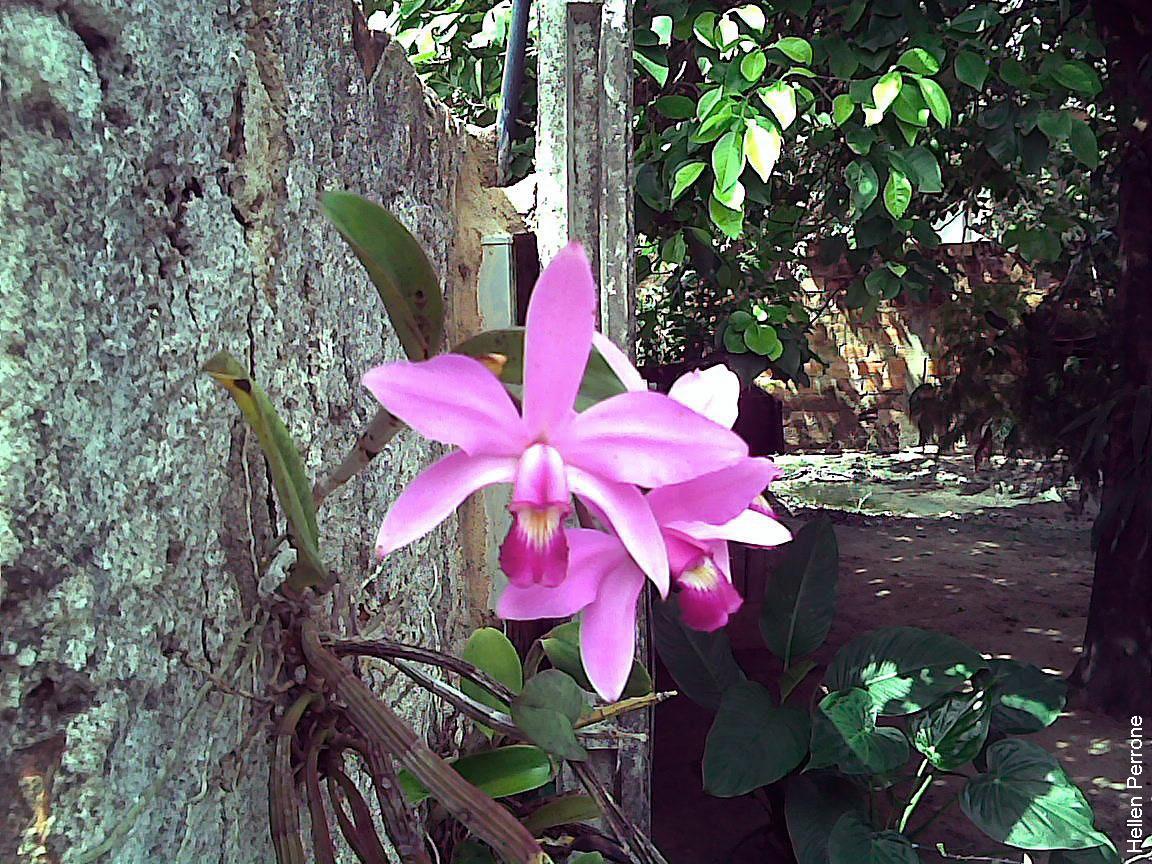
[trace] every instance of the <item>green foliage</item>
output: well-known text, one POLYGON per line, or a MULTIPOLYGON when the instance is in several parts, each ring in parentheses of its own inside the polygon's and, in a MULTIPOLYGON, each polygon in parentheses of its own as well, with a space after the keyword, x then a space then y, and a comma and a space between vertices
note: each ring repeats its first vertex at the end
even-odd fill
POLYGON ((334 580, 320 557, 318 525, 311 487, 298 452, 289 432, 265 393, 252 379, 247 370, 229 352, 219 352, 204 365, 203 370, 235 400, 249 426, 255 433, 268 463, 273 485, 288 522, 290 536, 299 556, 285 585, 297 592, 309 587, 329 588, 334 580))
POLYGON ((834 617, 839 559, 835 533, 827 516, 821 516, 801 529, 784 549, 784 557, 775 568, 766 587, 759 626, 765 643, 774 654, 783 660, 785 668, 820 647, 826 638, 834 617))
MULTIPOLYGON (((815 664, 805 660, 783 667, 775 684, 792 705, 778 705, 765 685, 746 680, 722 634, 690 634, 665 605, 655 607, 655 646, 680 687, 699 703, 716 711, 702 760, 705 791, 720 797, 743 795, 782 782, 788 831, 799 864, 913 864, 918 858, 912 841, 935 817, 913 818, 936 772, 969 776, 959 795, 962 810, 987 836, 1018 848, 1064 850, 1054 860, 1095 864, 1115 861, 1115 852, 1094 826, 1091 808, 1052 755, 1033 745, 1003 735, 1036 730, 1054 721, 1063 706, 1063 684, 1038 670, 1012 661, 988 661, 964 643, 945 634, 913 627, 887 628, 864 634, 844 645, 832 659, 821 689, 804 697, 810 707, 800 708, 795 694, 815 664), (914 749, 924 757, 915 773, 907 766, 914 749)), ((771 580, 785 595, 763 635, 775 654, 782 657, 791 643, 794 658, 818 647, 826 637, 836 581, 835 537, 830 523, 822 517, 800 530, 771 580), (802 643, 788 635, 791 619, 799 629, 812 618, 816 625, 802 643), (818 604, 795 599, 820 594, 818 604)), ((1137 421, 1137 438, 1146 434, 1143 417, 1137 421)))
MULTIPOLYGON (((528 745, 510 745, 463 756, 451 762, 452 766, 461 776, 493 798, 503 798, 540 788, 550 782, 554 776, 554 767, 547 753, 539 748, 528 745)), ((398 776, 399 783, 409 803, 416 805, 427 799, 431 794, 409 771, 402 771, 398 776)))
MULTIPOLYGON (((730 315, 756 301, 792 308, 814 241, 841 240, 844 260, 862 276, 892 262, 907 268, 886 296, 923 293, 946 277, 924 254, 935 225, 963 205, 977 223, 1008 208, 1015 212, 1004 230, 1028 231, 1053 214, 1051 186, 1084 189, 1100 162, 1100 135, 1109 135, 1109 107, 1101 102, 1102 49, 1089 20, 1062 3, 1041 4, 1022 16, 1008 4, 887 0, 815 0, 801 3, 755 4, 725 9, 697 0, 657 0, 635 10, 637 43, 648 45, 636 71, 639 275, 652 276, 642 294, 640 353, 645 360, 669 361, 702 354, 712 342, 731 353, 760 353, 779 377, 796 377, 797 365, 775 362, 786 356, 766 334, 734 328, 730 315), (690 237, 681 256, 662 254, 672 236, 690 237)), ((1044 237, 1043 259, 1056 268, 1067 262, 1092 229, 1083 194, 1058 196, 1061 223, 1044 237)), ((782 323, 791 338, 803 343, 809 321, 791 317, 782 323)), ((849 304, 874 310, 879 295, 858 290, 849 304)))
POLYGON ((755 682, 744 681, 732 685, 725 692, 707 738, 703 761, 703 779, 705 791, 718 797, 739 796, 782 779, 803 761, 808 752, 809 720, 807 712, 793 708, 777 706, 768 690, 755 682))
POLYGON ((577 740, 573 726, 585 708, 585 696, 579 685, 569 676, 558 670, 546 670, 530 678, 511 706, 511 715, 515 723, 526 736, 545 750, 564 759, 579 761, 587 759, 587 752, 577 740))
MULTIPOLYGON (((520 659, 514 646, 502 632, 493 628, 480 628, 473 632, 466 643, 461 657, 509 688, 514 693, 519 693, 523 686, 523 671, 520 659)), ((482 687, 467 680, 461 682, 461 688, 464 693, 479 702, 506 713, 509 709, 508 705, 482 687)), ((491 731, 484 727, 485 733, 490 735, 491 731)))
MULTIPOLYGON (((580 621, 571 621, 554 628, 540 640, 540 645, 553 667, 562 671, 571 677, 586 691, 593 692, 594 688, 588 678, 583 666, 580 651, 580 621)), ((653 682, 647 670, 638 661, 634 661, 621 698, 631 698, 643 696, 653 692, 653 682)))

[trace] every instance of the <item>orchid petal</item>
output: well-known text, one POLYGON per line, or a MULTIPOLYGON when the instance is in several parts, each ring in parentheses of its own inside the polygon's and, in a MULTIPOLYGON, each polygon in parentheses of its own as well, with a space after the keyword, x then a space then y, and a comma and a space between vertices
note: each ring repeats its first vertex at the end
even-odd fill
POLYGON ((731 467, 683 482, 654 489, 648 496, 649 504, 660 525, 681 521, 704 522, 719 524, 733 519, 746 509, 782 471, 769 460, 761 458, 747 458, 731 467))
POLYGON ((717 525, 691 521, 667 523, 665 527, 699 539, 711 539, 740 542, 749 545, 763 547, 776 546, 789 542, 792 538, 790 531, 778 521, 764 514, 751 509, 747 509, 730 521, 717 525))
POLYGON ((593 333, 592 344, 604 359, 612 371, 629 392, 643 392, 649 389, 648 384, 625 353, 615 343, 602 333, 598 331, 593 333))
POLYGON ((677 483, 733 465, 748 455, 747 445, 736 435, 664 395, 653 392, 631 392, 612 397, 597 404, 575 417, 559 439, 554 441, 567 463, 614 481, 654 487, 677 483))
POLYGON ((363 377, 363 383, 386 409, 426 438, 457 446, 471 455, 508 455, 520 452, 527 442, 519 415, 507 392, 496 376, 476 359, 454 354, 443 354, 425 361, 388 363, 369 370, 363 377))
POLYGON ((633 486, 615 483, 569 466, 568 471, 570 488, 574 494, 586 499, 603 513, 611 527, 638 566, 655 584, 662 596, 666 596, 669 585, 668 559, 663 537, 644 496, 633 486))
POLYGON ((571 244, 558 253, 538 279, 528 306, 525 337, 523 414, 526 426, 534 434, 543 434, 557 429, 572 416, 574 403, 589 358, 596 317, 597 301, 596 287, 587 258, 579 244, 571 244))
POLYGON ((738 415, 738 403, 741 387, 738 376, 722 364, 703 370, 695 370, 680 377, 673 384, 668 393, 670 397, 700 414, 729 429, 734 425, 738 415))
POLYGON ((489 485, 512 482, 518 460, 510 457, 470 456, 462 452, 454 452, 436 462, 419 474, 398 497, 385 517, 376 542, 376 552, 382 557, 426 534, 450 515, 472 492, 489 485))
POLYGON ((509 585, 502 593, 497 605, 497 613, 501 618, 513 620, 534 620, 544 618, 564 618, 576 613, 595 600, 601 583, 608 573, 630 559, 618 539, 603 532, 584 529, 567 529, 566 534, 570 551, 568 575, 561 584, 552 587, 536 584, 528 586, 509 585))
POLYGON ((598 693, 607 701, 615 701, 621 696, 628 679, 634 659, 636 638, 637 602, 644 584, 644 574, 629 560, 608 574, 602 581, 596 599, 584 609, 581 618, 580 637, 581 655, 585 672, 598 693))

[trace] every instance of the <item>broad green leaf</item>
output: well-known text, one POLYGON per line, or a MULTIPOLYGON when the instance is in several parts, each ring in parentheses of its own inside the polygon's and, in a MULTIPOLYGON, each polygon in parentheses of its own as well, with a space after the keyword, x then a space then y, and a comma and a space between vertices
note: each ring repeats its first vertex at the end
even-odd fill
POLYGON ((733 685, 724 694, 715 718, 708 733, 703 759, 703 782, 706 793, 719 797, 739 796, 780 780, 799 765, 808 753, 809 717, 805 711, 777 706, 768 691, 758 683, 745 681, 733 685))
MULTIPOLYGON (((517 744, 463 756, 451 762, 452 767, 466 780, 493 798, 507 797, 540 788, 552 781, 554 775, 553 764, 547 753, 536 746, 517 744)), ((397 778, 408 802, 414 806, 429 798, 431 793, 414 775, 405 770, 399 773, 397 778)))
POLYGON ((834 39, 824 44, 829 56, 829 68, 835 77, 844 80, 849 80, 854 76, 860 65, 856 55, 849 43, 842 39, 834 39))
MULTIPOLYGON (((870 151, 876 139, 876 132, 868 128, 851 129, 845 133, 845 140, 850 150, 857 155, 867 155, 870 151)), ((865 115, 870 110, 875 110, 865 108, 865 115)))
POLYGON ((683 232, 678 232, 662 244, 661 251, 661 259, 668 263, 675 264, 679 264, 683 262, 687 253, 687 244, 683 232))
POLYGON ((722 631, 708 633, 686 628, 671 603, 654 603, 652 618, 654 642, 660 657, 681 692, 694 702, 712 710, 718 709, 724 692, 734 684, 746 679, 734 658, 727 635, 722 631))
POLYGON ((746 328, 743 335, 745 343, 750 350, 758 354, 774 359, 778 358, 782 352, 783 348, 775 328, 768 324, 761 324, 757 323, 746 328))
POLYGON ((865 279, 865 287, 870 295, 886 299, 891 299, 898 295, 901 285, 901 279, 887 266, 872 270, 865 279))
POLYGON ((297 449, 286 427, 265 393, 252 379, 247 370, 229 352, 221 351, 208 360, 202 370, 231 395, 257 438, 268 464, 273 486, 286 517, 293 545, 297 551, 297 560, 285 585, 296 592, 309 587, 329 588, 334 580, 320 558, 318 529, 311 484, 306 474, 297 449))
POLYGON ((856 812, 847 812, 839 818, 828 837, 828 864, 919 864, 920 860, 910 840, 894 830, 876 831, 865 817, 856 812))
POLYGON ((440 292, 440 284, 422 246, 394 216, 382 207, 349 192, 327 192, 322 203, 324 212, 359 259, 380 296, 404 352, 412 360, 425 360, 437 352, 444 334, 444 299, 440 292))
POLYGON ((788 833, 798 864, 829 864, 829 840, 832 830, 844 814, 850 812, 864 813, 865 804, 860 790, 844 777, 834 774, 806 773, 788 779, 785 791, 785 816, 788 833))
POLYGON ((548 752, 571 761, 585 761, 588 755, 575 736, 573 725, 579 718, 585 706, 583 691, 572 678, 559 670, 551 669, 539 673, 528 680, 511 706, 512 719, 527 738, 548 752))
POLYGON ((743 337, 743 333, 734 329, 730 326, 727 326, 724 331, 723 338, 723 343, 726 350, 731 353, 738 354, 743 354, 749 352, 743 337))
POLYGON ((666 84, 669 73, 669 69, 666 50, 662 48, 644 47, 637 47, 634 51, 634 61, 662 87, 666 84))
POLYGON ((729 318, 728 326, 741 333, 750 326, 754 325, 756 320, 752 315, 745 311, 741 310, 735 310, 729 318))
POLYGON ((883 120, 884 114, 883 110, 865 105, 863 109, 865 127, 871 127, 879 124, 883 120))
POLYGON ((835 611, 839 559, 837 542, 832 523, 826 515, 820 515, 797 532, 792 541, 783 547, 783 554, 767 582, 760 619, 760 629, 767 647, 789 667, 794 661, 821 647, 829 632, 835 611))
POLYGON ((702 125, 691 134, 690 141, 696 144, 709 143, 715 140, 738 124, 738 119, 735 115, 730 102, 725 102, 714 112, 708 118, 702 125))
POLYGON ((598 852, 583 852, 572 856, 568 860, 567 864, 605 864, 605 860, 602 854, 598 852))
POLYGON ((1072 126, 1071 122, 1072 118, 1068 112, 1060 110, 1042 110, 1037 117, 1037 126, 1048 138, 1052 144, 1056 144, 1067 139, 1071 133, 1072 126))
POLYGON ((658 15, 653 17, 651 24, 651 28, 658 38, 659 44, 667 45, 671 42, 674 24, 673 19, 667 15, 658 15))
POLYGON ((1059 676, 1047 673, 1032 665, 1009 660, 991 660, 990 664, 991 680, 988 691, 992 705, 992 727, 998 731, 1010 735, 1029 734, 1050 726, 1057 720, 1065 707, 1067 692, 1067 682, 1059 676))
POLYGON ((943 190, 940 165, 933 153, 924 146, 913 147, 905 156, 906 161, 913 174, 917 189, 923 193, 939 193, 943 190))
MULTIPOLYGON (((541 646, 552 665, 570 676, 585 690, 592 692, 594 689, 588 678, 583 666, 580 651, 580 625, 578 621, 570 621, 555 627, 541 639, 541 646)), ((621 698, 629 698, 647 695, 653 691, 653 682, 647 670, 638 662, 634 661, 621 698)))
POLYGON ((1094 69, 1086 63, 1079 61, 1071 61, 1064 64, 1056 69, 1052 74, 1053 79, 1066 88, 1093 98, 1101 92, 1102 86, 1099 77, 1094 69))
POLYGON ((805 658, 789 665, 781 674, 778 680, 778 684, 781 701, 785 701, 792 693, 807 677, 817 665, 815 661, 809 658, 805 658))
POLYGON ((959 640, 942 633, 911 627, 882 628, 855 638, 838 651, 824 678, 830 689, 838 690, 856 687, 868 690, 878 711, 886 715, 903 715, 921 710, 958 687, 980 670, 987 668, 987 663, 979 654, 959 640))
POLYGON ((892 70, 881 77, 872 88, 872 97, 875 108, 881 112, 886 111, 901 91, 903 83, 903 76, 898 70, 892 70))
POLYGON ((763 182, 768 182, 781 151, 782 143, 781 135, 774 126, 765 127, 755 122, 749 122, 744 134, 743 145, 746 160, 763 182))
POLYGON ((874 167, 869 160, 857 159, 845 169, 845 175, 850 188, 853 211, 857 214, 861 214, 868 209, 879 194, 880 188, 879 179, 874 167))
POLYGON ((699 98, 696 104, 696 117, 702 121, 706 119, 717 109, 724 95, 723 88, 717 88, 704 92, 699 98))
POLYGON ((855 105, 850 97, 846 94, 840 94, 833 99, 833 119, 837 126, 842 126, 851 117, 855 110, 855 105))
POLYGON ((767 106, 780 124, 782 129, 787 129, 796 118, 796 94, 792 86, 783 81, 778 81, 773 84, 758 91, 758 95, 767 106))
POLYGON ((1001 61, 999 72, 1000 78, 1010 86, 1022 90, 1027 90, 1032 84, 1031 78, 1022 64, 1014 58, 1010 57, 1001 61))
POLYGON ((910 752, 907 739, 899 729, 878 726, 876 722, 876 710, 867 691, 857 688, 831 692, 820 701, 819 710, 813 719, 810 768, 821 768, 836 765, 843 772, 849 774, 881 773, 895 769, 906 762, 910 752))
POLYGON ((1096 136, 1091 127, 1084 121, 1074 117, 1071 121, 1069 141, 1073 155, 1083 164, 1090 169, 1097 168, 1100 162, 1099 148, 1096 136))
POLYGON ((1033 850, 1058 849, 1083 849, 1108 843, 1108 838, 1094 829, 1092 809, 1081 791, 1071 782, 1057 759, 1036 745, 1024 740, 1010 738, 993 745, 987 752, 987 772, 968 780, 960 795, 961 809, 977 827, 994 840, 1019 848, 1033 850))
POLYGON ((584 794, 569 794, 552 798, 538 807, 522 820, 524 825, 534 836, 539 837, 547 830, 558 826, 590 821, 600 817, 600 811, 594 799, 584 794))
POLYGON ((957 53, 954 65, 955 74, 959 81, 978 91, 982 90, 988 74, 988 65, 986 59, 972 51, 963 50, 957 53))
MULTIPOLYGON (((712 148, 712 172, 715 176, 715 187, 722 190, 731 187, 740 177, 744 170, 744 138, 734 132, 727 132, 712 148)), ((738 206, 733 208, 738 211, 738 206)))
POLYGON ((954 771, 976 758, 987 740, 991 715, 991 703, 985 693, 978 691, 973 693, 949 695, 923 712, 913 716, 910 726, 910 735, 914 747, 925 756, 933 766, 943 771, 954 771))
POLYGON ((931 79, 927 78, 919 78, 917 82, 922 95, 932 114, 941 127, 947 128, 951 122, 951 108, 948 98, 941 86, 931 79))
POLYGON ((883 196, 884 205, 893 218, 899 219, 904 215, 911 201, 912 187, 907 177, 895 169, 890 169, 888 177, 884 187, 883 196))
POLYGON ((922 48, 915 48, 905 51, 899 58, 897 64, 917 74, 933 76, 940 70, 940 64, 934 55, 922 48))
POLYGON ((664 116, 670 119, 679 120, 692 118, 696 111, 696 104, 689 97, 678 95, 667 95, 657 99, 654 104, 655 109, 664 116))
POLYGON ((687 163, 679 167, 675 173, 674 178, 671 199, 674 202, 699 178, 707 166, 701 161, 687 163))
POLYGON ((812 48, 807 40, 797 37, 784 37, 777 41, 773 46, 795 62, 804 65, 810 65, 812 61, 812 48))
MULTIPOLYGON (((1121 859, 1115 847, 1110 842, 1098 846, 1076 850, 1056 850, 1051 853, 1048 860, 1048 864, 1121 864, 1121 859)), ((1146 836, 1143 846, 1144 851, 1152 848, 1150 841, 1146 836)), ((1129 860, 1133 862, 1141 859, 1134 858, 1129 860)))
POLYGON ((902 88, 901 92, 894 101, 891 110, 899 119, 911 125, 919 127, 927 127, 930 111, 919 92, 911 88, 902 88))
MULTIPOLYGON (((486 331, 455 346, 453 352, 478 358, 490 366, 504 384, 514 389, 523 385, 524 328, 516 327, 497 330, 486 331)), ((607 398, 627 391, 599 351, 593 346, 577 397, 576 408, 581 411, 607 398)))
POLYGON ((726 15, 717 20, 716 35, 716 45, 720 50, 725 51, 732 47, 738 40, 740 36, 739 28, 735 21, 726 15))
POLYGON ((766 22, 765 14, 759 5, 750 4, 738 7, 730 10, 737 16, 750 28, 755 31, 760 32, 764 29, 766 22))
MULTIPOLYGON (((509 688, 514 693, 519 693, 523 685, 523 672, 521 662, 514 646, 500 630, 485 627, 475 630, 467 641, 461 654, 463 658, 509 688)), ((508 705, 481 686, 465 679, 461 683, 461 690, 467 695, 479 702, 502 712, 508 712, 508 705)), ((485 728, 486 734, 492 731, 485 728)))
POLYGON ((766 68, 767 64, 767 60, 764 54, 760 50, 747 55, 741 60, 740 67, 740 71, 743 78, 750 82, 754 83, 759 80, 766 68))
POLYGON ((698 15, 695 20, 693 26, 693 32, 698 40, 709 47, 718 47, 716 44, 716 26, 718 21, 718 17, 715 12, 709 11, 705 11, 698 15))
POLYGON ((712 222, 727 236, 732 239, 738 238, 742 232, 744 212, 726 207, 713 196, 709 196, 709 216, 712 222))

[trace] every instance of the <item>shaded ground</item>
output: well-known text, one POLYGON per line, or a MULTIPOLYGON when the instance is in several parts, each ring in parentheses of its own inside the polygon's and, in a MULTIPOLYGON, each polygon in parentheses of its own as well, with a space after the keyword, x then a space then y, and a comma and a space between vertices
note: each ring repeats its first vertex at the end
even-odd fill
MULTIPOLYGON (((911 454, 861 461, 861 453, 830 456, 788 456, 778 460, 788 473, 775 489, 792 509, 831 499, 842 509, 833 513, 841 554, 838 617, 827 642, 814 659, 825 665, 838 647, 859 633, 882 626, 914 624, 950 633, 990 656, 1014 658, 1062 675, 1070 673, 1079 656, 1091 584, 1090 515, 1077 513, 1060 499, 1068 495, 1030 463, 1008 463, 976 473, 969 458, 911 454), (872 511, 901 515, 865 515, 872 511)), ((737 852, 730 849, 737 839, 772 821, 772 801, 753 798, 718 800, 700 794, 700 759, 711 715, 681 698, 658 708, 653 802, 657 843, 673 864, 788 860, 783 838, 752 841, 737 852)), ((1060 755, 1067 771, 1091 797, 1099 827, 1118 842, 1124 816, 1122 790, 1128 763, 1127 728, 1107 718, 1077 709, 1074 702, 1066 716, 1033 739, 1060 755)), ((933 846, 942 840, 951 854, 1013 857, 1012 851, 984 837, 954 808, 920 839, 923 862, 941 861, 933 846)), ((774 683, 779 667, 762 647, 758 631, 759 603, 750 598, 729 631, 738 658, 752 679, 774 683)), ((758 598, 764 591, 755 552, 750 561, 746 597, 758 598)), ((922 804, 926 813, 946 799, 942 783, 922 804)), ((791 524, 800 525, 811 515, 800 510, 791 524)))

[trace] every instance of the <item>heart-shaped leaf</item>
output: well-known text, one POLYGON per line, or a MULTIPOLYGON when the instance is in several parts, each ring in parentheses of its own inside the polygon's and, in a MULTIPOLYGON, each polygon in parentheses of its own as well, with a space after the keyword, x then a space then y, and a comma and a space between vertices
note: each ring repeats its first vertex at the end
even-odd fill
POLYGON ((703 760, 703 779, 706 793, 720 797, 735 797, 778 781, 799 765, 807 754, 809 738, 809 716, 805 711, 776 705, 768 690, 756 682, 745 681, 733 685, 725 691, 707 738, 703 760))
POLYGON ((789 667, 793 661, 813 652, 824 642, 830 629, 835 610, 839 561, 837 541, 831 521, 826 515, 821 515, 798 531, 791 542, 783 547, 783 556, 773 571, 766 587, 760 619, 760 630, 767 647, 789 667))
POLYGON ((820 768, 836 765, 845 774, 878 774, 893 770, 907 762, 910 751, 907 739, 899 729, 877 726, 875 709, 867 692, 857 688, 827 694, 819 704, 819 712, 813 717, 810 768, 820 768))
POLYGON ((924 755, 933 766, 943 771, 954 771, 976 758, 988 737, 991 714, 991 704, 983 690, 967 694, 951 694, 912 719, 910 733, 914 747, 924 755))
POLYGON ((988 665, 981 655, 959 640, 941 633, 910 627, 896 627, 877 630, 855 638, 839 650, 824 677, 830 689, 840 690, 858 687, 868 691, 879 713, 887 715, 904 715, 921 710, 956 688, 988 665))
POLYGON ((1057 759, 1038 746, 1022 739, 1006 739, 990 747, 987 754, 987 772, 968 780, 960 795, 961 809, 977 827, 993 839, 1014 847, 1032 850, 1059 849, 1083 849, 1108 843, 1108 838, 1094 829, 1092 809, 1083 794, 1069 779, 1057 759))
POLYGON ((919 858, 910 840, 896 831, 876 831, 862 814, 852 811, 840 816, 828 838, 828 864, 919 864, 919 858))

